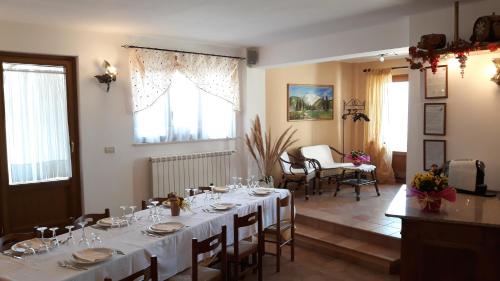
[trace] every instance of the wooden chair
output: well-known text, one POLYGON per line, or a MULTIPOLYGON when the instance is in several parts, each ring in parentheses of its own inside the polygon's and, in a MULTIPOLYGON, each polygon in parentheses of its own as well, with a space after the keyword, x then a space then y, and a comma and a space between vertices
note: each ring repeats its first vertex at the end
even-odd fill
POLYGON ((258 206, 258 210, 242 217, 238 217, 238 215, 234 213, 234 244, 227 249, 229 265, 233 265, 233 277, 235 278, 230 280, 239 280, 240 274, 245 274, 251 270, 258 270, 258 280, 261 281, 263 277, 262 268, 263 245, 264 246, 262 226, 262 206, 258 206), (239 234, 239 229, 256 224, 257 223, 258 230, 257 234, 258 242, 256 243, 243 240, 240 241, 239 234), (252 259, 252 263, 247 268, 240 272, 240 268, 243 264, 242 262, 249 259, 251 255, 252 259))
POLYGON ((313 184, 313 193, 316 186, 316 167, 315 169, 316 162, 310 159, 303 158, 301 159, 298 157, 288 153, 286 151, 281 154, 280 159, 280 165, 282 169, 282 179, 280 185, 284 188, 288 188, 288 183, 295 183, 298 185, 303 184, 305 191, 305 197, 307 201, 309 198, 309 192, 308 194, 309 183, 312 182, 313 184))
POLYGON ((13 244, 27 240, 31 239, 36 237, 36 234, 32 232, 29 232, 25 233, 15 233, 7 234, 1 237, 0 238, 0 250, 3 251, 9 249, 13 244))
POLYGON ((195 238, 192 239, 192 267, 167 280, 172 281, 186 281, 190 280, 195 281, 225 281, 227 277, 227 229, 224 224, 220 233, 200 242, 195 238), (214 251, 220 246, 222 248, 218 254, 221 266, 221 270, 198 265, 198 255, 214 251))
MULTIPOLYGON (((160 206, 164 201, 168 200, 168 198, 164 197, 155 197, 157 198, 153 198, 152 197, 153 201, 158 201, 160 206)), ((147 202, 144 200, 142 200, 141 205, 141 210, 146 210, 147 208, 147 202)))
MULTIPOLYGON (((151 260, 150 264, 151 265, 146 268, 134 273, 129 276, 122 279, 119 281, 133 281, 137 279, 138 278, 143 277, 142 281, 143 280, 146 281, 150 280, 154 281, 158 281, 159 279, 158 274, 158 270, 157 257, 155 256, 151 256, 151 260)), ((105 278, 104 281, 112 281, 112 279, 110 278, 105 278)))
POLYGON ((294 262, 294 250, 295 242, 294 238, 295 234, 294 203, 294 194, 292 191, 290 195, 283 199, 277 198, 276 201, 277 206, 276 211, 277 223, 272 225, 268 227, 264 230, 264 242, 272 243, 276 245, 276 253, 264 252, 267 254, 276 255, 276 271, 280 273, 281 248, 286 245, 289 245, 291 248, 291 261, 294 262), (281 219, 281 209, 290 206, 291 210, 291 214, 290 219, 281 219))
POLYGON ((99 220, 110 217, 110 211, 107 207, 104 212, 105 213, 99 214, 86 214, 81 216, 74 221, 75 229, 81 228, 80 227, 78 224, 80 222, 84 220, 87 220, 87 226, 90 226, 96 224, 99 220))

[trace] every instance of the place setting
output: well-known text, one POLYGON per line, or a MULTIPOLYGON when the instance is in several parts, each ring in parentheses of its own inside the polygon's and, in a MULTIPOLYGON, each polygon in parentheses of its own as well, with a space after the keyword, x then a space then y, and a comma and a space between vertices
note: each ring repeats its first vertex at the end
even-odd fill
POLYGON ((153 237, 160 238, 178 231, 186 227, 188 227, 182 223, 178 222, 158 222, 160 223, 155 223, 149 226, 144 230, 141 231, 141 233, 147 236, 153 237))

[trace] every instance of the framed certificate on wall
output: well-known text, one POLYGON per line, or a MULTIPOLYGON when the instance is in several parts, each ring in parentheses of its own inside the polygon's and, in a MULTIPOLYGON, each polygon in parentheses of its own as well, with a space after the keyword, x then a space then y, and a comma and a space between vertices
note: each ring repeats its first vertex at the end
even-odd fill
POLYGON ((448 97, 448 65, 443 65, 437 67, 436 73, 432 73, 430 66, 426 68, 424 73, 425 79, 424 78, 425 84, 425 99, 439 99, 448 97))
POLYGON ((424 103, 424 135, 437 135, 442 136, 446 135, 446 103, 424 103))
POLYGON ((430 170, 434 164, 441 168, 445 164, 446 160, 446 140, 423 140, 423 158, 424 170, 430 170))

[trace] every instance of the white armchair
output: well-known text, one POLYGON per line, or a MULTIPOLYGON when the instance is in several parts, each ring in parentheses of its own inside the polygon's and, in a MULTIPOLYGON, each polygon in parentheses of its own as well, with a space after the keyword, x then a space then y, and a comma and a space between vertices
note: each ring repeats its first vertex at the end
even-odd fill
POLYGON ((315 166, 316 164, 312 161, 301 159, 298 157, 288 154, 286 151, 281 154, 280 159, 280 164, 282 171, 282 178, 280 184, 284 188, 288 188, 288 183, 295 183, 298 185, 303 184, 305 191, 305 197, 307 201, 309 198, 308 190, 309 184, 312 180, 314 190, 315 186, 316 170, 315 166))

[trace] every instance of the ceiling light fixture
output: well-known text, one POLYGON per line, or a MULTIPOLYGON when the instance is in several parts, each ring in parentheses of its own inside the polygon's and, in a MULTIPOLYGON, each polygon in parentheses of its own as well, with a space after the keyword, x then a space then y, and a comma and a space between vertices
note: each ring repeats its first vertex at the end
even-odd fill
POLYGON ((384 62, 385 61, 384 54, 381 54, 379 58, 380 63, 381 62, 384 62))

